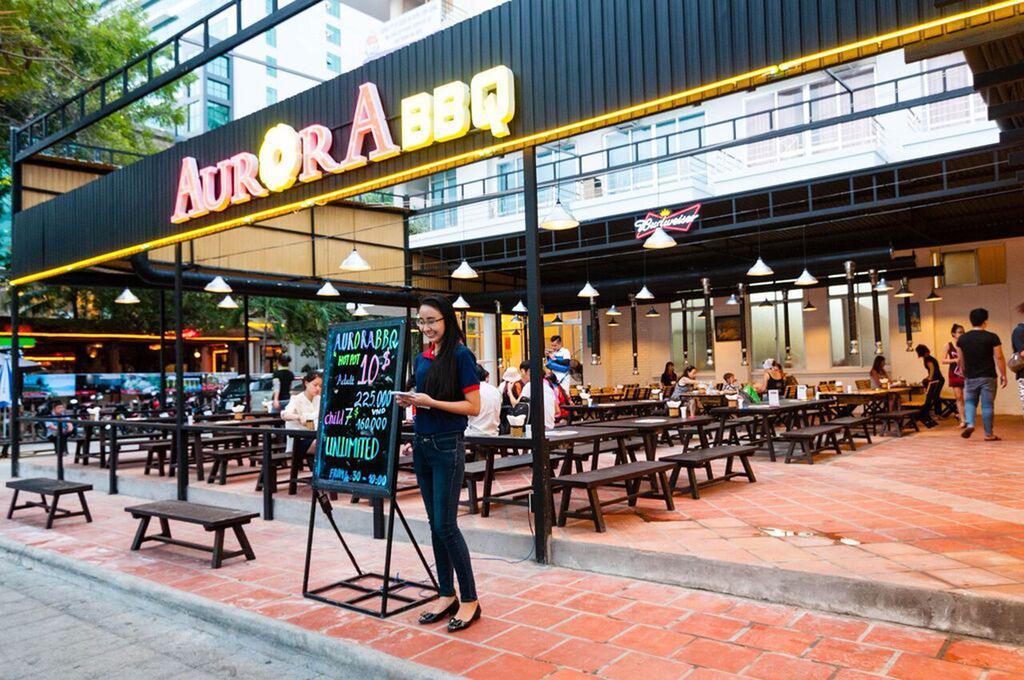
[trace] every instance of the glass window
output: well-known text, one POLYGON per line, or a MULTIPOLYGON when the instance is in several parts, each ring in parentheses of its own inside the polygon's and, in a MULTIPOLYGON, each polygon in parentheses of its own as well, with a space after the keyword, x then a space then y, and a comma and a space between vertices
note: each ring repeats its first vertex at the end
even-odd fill
POLYGON ((803 295, 801 291, 788 291, 788 303, 783 303, 783 293, 779 292, 750 294, 751 365, 757 367, 770 358, 784 363, 787 367, 804 368, 806 363, 805 358, 802 303, 803 295), (785 315, 787 308, 790 327, 790 353, 788 361, 786 355, 785 330, 785 315), (767 301, 771 306, 762 306, 767 301))
MULTIPOLYGON (((839 115, 840 105, 839 96, 836 91, 837 85, 833 79, 829 78, 810 85, 810 113, 812 123, 833 118, 839 115)), ((839 126, 830 126, 811 130, 811 149, 812 153, 834 148, 839 142, 839 126)))
POLYGON ((334 25, 326 24, 326 39, 329 44, 340 45, 341 43, 341 36, 340 29, 334 25))
MULTIPOLYGON (((801 125, 805 122, 803 88, 799 87, 779 92, 777 100, 779 128, 783 129, 801 125)), ((778 139, 778 149, 781 157, 791 157, 801 154, 804 146, 804 136, 802 132, 797 134, 784 136, 778 139)))
MULTIPOLYGON (((483 335, 482 324, 483 318, 482 314, 471 313, 467 313, 465 330, 466 342, 466 346, 473 352, 474 356, 481 360, 484 355, 483 348, 483 335)), ((491 370, 493 380, 493 369, 492 372, 491 370)))
MULTIPOLYGON (((680 151, 681 133, 677 132, 677 120, 659 122, 655 127, 654 155, 660 157, 680 151)), ((677 159, 658 163, 656 167, 659 182, 671 182, 679 176, 680 160, 677 159)))
POLYGON ((226 100, 230 100, 230 87, 228 84, 213 80, 207 80, 207 94, 210 96, 226 100))
MULTIPOLYGON (((839 70, 838 75, 849 88, 854 90, 852 105, 854 112, 869 110, 875 106, 874 81, 873 67, 869 66, 859 67, 854 70, 839 70)), ((875 140, 877 127, 874 118, 862 118, 862 119, 845 123, 840 126, 843 147, 847 147, 869 143, 875 140)), ((844 108, 849 109, 850 104, 848 102, 844 108)))
POLYGON ((341 61, 338 55, 328 52, 326 55, 326 66, 329 71, 339 74, 341 73, 341 61))
POLYGON ((273 87, 266 87, 266 104, 269 105, 275 104, 278 100, 278 96, 277 89, 273 87))
MULTIPOLYGON (((454 169, 432 175, 429 179, 429 205, 436 206, 456 200, 456 171, 454 169)), ((451 210, 441 210, 430 214, 431 222, 431 229, 442 229, 456 225, 457 210, 451 210)))
POLYGON ((340 0, 326 0, 326 3, 325 3, 327 14, 334 17, 340 17, 340 0))
POLYGON ((268 29, 265 33, 265 41, 268 46, 273 47, 277 47, 276 32, 276 27, 268 29))
MULTIPOLYGON (((847 309, 847 285, 829 286, 829 316, 832 365, 836 367, 870 367, 874 359, 874 335, 871 288, 869 283, 856 284, 855 292, 857 332, 860 350, 858 354, 850 354, 850 334, 847 309)), ((889 301, 887 293, 879 293, 880 334, 882 343, 882 353, 888 355, 889 349, 889 301)))
POLYGON ((188 104, 188 115, 187 130, 191 132, 198 132, 202 131, 202 101, 194 101, 188 104))
MULTIPOLYGON (((608 166, 626 165, 632 161, 632 156, 628 133, 621 131, 612 131, 604 135, 604 145, 607 150, 606 159, 608 166)), ((627 169, 608 174, 606 182, 607 190, 609 194, 619 193, 630 190, 631 178, 631 171, 627 169)))
POLYGON ((207 103, 207 129, 211 130, 226 124, 230 119, 230 107, 226 105, 209 101, 207 103))
MULTIPOLYGON (((930 71, 925 78, 926 94, 936 94, 969 86, 972 80, 968 66, 964 63, 962 53, 953 53, 925 60, 925 70, 930 71)), ((972 118, 972 101, 976 95, 937 102, 927 105, 927 119, 929 128, 940 128, 967 122, 972 118)))
POLYGON ((940 254, 942 264, 944 265, 945 271, 943 278, 943 286, 973 286, 979 283, 977 250, 967 250, 965 251, 946 252, 940 254))
POLYGON ((696 365, 698 370, 713 369, 707 365, 706 323, 704 318, 699 317, 703 309, 703 301, 692 300, 688 301, 687 320, 687 356, 684 360, 682 323, 684 311, 682 305, 678 302, 671 304, 672 355, 671 359, 676 363, 677 373, 681 374, 686 365, 696 365))
MULTIPOLYGON (((774 104, 774 94, 769 93, 751 97, 745 101, 745 116, 744 120, 746 135, 750 137, 766 133, 778 126, 773 110, 774 104)), ((751 166, 765 164, 775 160, 777 139, 769 139, 764 141, 746 145, 747 164, 751 166)))
POLYGON ((209 62, 206 66, 206 72, 210 75, 226 79, 230 78, 230 63, 228 57, 220 56, 209 62))
MULTIPOLYGON (((576 166, 575 145, 571 143, 560 144, 557 148, 545 147, 538 151, 536 159, 537 166, 538 184, 573 176, 576 172, 576 166)), ((556 198, 555 187, 547 187, 540 190, 538 194, 538 201, 540 206, 554 205, 556 198)), ((575 197, 573 189, 574 183, 560 183, 557 196, 561 198, 563 202, 570 202, 575 197)))
POLYGON ((277 66, 278 63, 276 58, 272 56, 268 56, 266 59, 266 75, 269 77, 277 77, 278 73, 277 66))
MULTIPOLYGON (((522 162, 521 158, 501 160, 496 166, 498 190, 503 191, 521 189, 523 185, 522 162)), ((524 209, 524 197, 521 191, 517 193, 498 197, 497 208, 497 215, 503 216, 521 213, 524 209)))

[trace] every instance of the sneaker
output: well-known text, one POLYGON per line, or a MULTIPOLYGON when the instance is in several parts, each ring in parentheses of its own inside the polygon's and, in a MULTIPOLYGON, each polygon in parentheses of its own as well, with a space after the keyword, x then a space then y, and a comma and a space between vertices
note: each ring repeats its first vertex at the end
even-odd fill
POLYGON ((966 426, 961 433, 961 437, 966 439, 970 438, 974 430, 974 426, 966 426))

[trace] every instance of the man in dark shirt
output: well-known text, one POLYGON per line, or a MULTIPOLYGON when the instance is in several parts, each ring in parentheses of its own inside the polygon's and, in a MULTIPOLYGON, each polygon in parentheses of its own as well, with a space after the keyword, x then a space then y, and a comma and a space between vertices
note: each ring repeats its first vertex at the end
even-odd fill
POLYGON ((290 362, 290 357, 287 355, 282 355, 279 360, 279 367, 272 375, 274 388, 273 401, 273 411, 278 414, 288 402, 291 396, 290 390, 294 379, 294 374, 289 370, 290 362))
POLYGON ((980 401, 986 441, 996 441, 1000 440, 993 433, 994 401, 997 389, 996 382, 998 367, 999 385, 1005 387, 1007 383, 1006 372, 1006 364, 999 337, 995 334, 987 331, 988 313, 986 309, 978 308, 971 311, 970 318, 972 329, 957 340, 959 351, 958 364, 965 379, 964 393, 967 426, 962 432, 961 437, 968 438, 973 434, 977 406, 980 401))

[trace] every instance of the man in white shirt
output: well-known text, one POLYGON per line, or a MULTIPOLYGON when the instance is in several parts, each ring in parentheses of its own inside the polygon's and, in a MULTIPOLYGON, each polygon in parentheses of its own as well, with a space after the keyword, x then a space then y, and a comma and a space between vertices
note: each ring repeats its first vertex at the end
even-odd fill
POLYGON ((571 352, 563 346, 561 335, 553 335, 551 338, 551 347, 545 352, 546 358, 546 366, 553 374, 561 387, 568 392, 570 386, 569 375, 571 364, 571 352))
POLYGON ((470 417, 466 433, 471 434, 495 436, 499 434, 499 429, 502 398, 500 391, 489 382, 489 372, 477 363, 477 373, 480 384, 479 392, 480 398, 480 410, 478 415, 470 417))
MULTIPOLYGON (((544 395, 544 424, 546 430, 554 429, 555 425, 555 416, 557 408, 557 401, 554 389, 547 380, 542 380, 544 387, 543 391, 544 395)), ((524 385, 520 398, 529 398, 531 390, 529 362, 523 362, 520 367, 520 371, 523 377, 524 385)), ((531 422, 533 422, 532 414, 535 407, 531 398, 531 422)))

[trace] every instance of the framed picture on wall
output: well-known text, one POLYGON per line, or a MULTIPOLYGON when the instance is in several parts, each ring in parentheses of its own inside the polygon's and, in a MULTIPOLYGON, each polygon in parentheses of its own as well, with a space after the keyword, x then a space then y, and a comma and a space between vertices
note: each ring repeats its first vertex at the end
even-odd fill
MULTIPOLYGON (((909 304, 911 327, 912 332, 921 332, 921 325, 920 304, 915 302, 909 304)), ((899 333, 906 333, 906 306, 902 304, 897 305, 898 313, 899 333)))
POLYGON ((714 316, 715 330, 715 338, 716 342, 736 342, 740 341, 740 318, 737 314, 730 316, 714 316))

